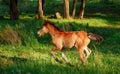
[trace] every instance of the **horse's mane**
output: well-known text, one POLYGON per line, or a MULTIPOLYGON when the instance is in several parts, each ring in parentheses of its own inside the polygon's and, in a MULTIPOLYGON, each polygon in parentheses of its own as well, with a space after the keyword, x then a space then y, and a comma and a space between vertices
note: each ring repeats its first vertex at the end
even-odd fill
POLYGON ((48 23, 58 30, 61 31, 63 30, 60 30, 56 25, 55 27, 55 23, 54 25, 51 21, 45 20, 44 23, 47 24, 48 23))

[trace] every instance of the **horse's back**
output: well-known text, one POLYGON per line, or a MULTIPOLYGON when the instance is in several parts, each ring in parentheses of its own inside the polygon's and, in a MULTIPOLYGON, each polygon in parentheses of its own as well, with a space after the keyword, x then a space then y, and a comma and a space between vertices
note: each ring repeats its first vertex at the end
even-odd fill
POLYGON ((77 31, 76 34, 79 38, 84 39, 88 38, 87 33, 84 31, 77 31))
POLYGON ((73 46, 77 44, 77 45, 82 46, 88 45, 90 41, 90 39, 88 37, 86 32, 84 31, 76 31, 74 32, 62 32, 61 35, 63 38, 62 37, 63 42, 62 40, 63 44, 63 46, 68 48, 72 48, 73 46))

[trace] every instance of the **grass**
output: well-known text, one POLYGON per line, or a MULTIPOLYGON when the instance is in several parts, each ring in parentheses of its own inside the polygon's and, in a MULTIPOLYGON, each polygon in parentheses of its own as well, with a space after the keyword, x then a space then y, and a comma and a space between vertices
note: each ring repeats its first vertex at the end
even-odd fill
MULTIPOLYGON (((119 60, 120 54, 120 50, 119 52, 120 46, 120 21, 119 8, 116 7, 120 5, 113 5, 115 4, 110 5, 92 4, 91 6, 89 3, 85 11, 85 18, 80 20, 78 19, 69 19, 71 20, 63 19, 58 19, 60 20, 54 19, 48 19, 53 22, 56 26, 65 31, 72 31, 85 30, 88 32, 92 32, 101 35, 104 39, 101 43, 97 44, 91 41, 90 45, 89 43, 89 47, 92 51, 92 52, 90 56, 86 62, 84 67, 80 61, 80 65, 78 68, 78 63, 80 60, 77 50, 74 48, 70 49, 66 49, 66 53, 65 53, 68 58, 74 66, 75 67, 69 67, 61 57, 61 53, 59 50, 56 55, 60 58, 59 59, 63 61, 63 64, 58 63, 54 60, 50 54, 50 52, 53 46, 52 44, 50 35, 48 34, 42 37, 38 37, 37 32, 37 28, 42 26, 43 20, 36 20, 28 15, 24 14, 25 15, 20 15, 20 20, 12 21, 5 19, 0 19, 0 74, 51 74, 119 74, 120 72, 120 58, 119 60), (111 6, 108 8, 106 7, 111 6), (116 12, 117 10, 117 13, 113 13, 116 12), (12 41, 10 40, 13 39, 12 41)), ((36 14, 31 14, 32 17, 36 14)), ((52 13, 54 12, 51 9, 52 13)), ((10 17, 5 17, 8 18, 10 17)))
POLYGON ((119 60, 120 55, 119 48, 120 48, 119 44, 119 35, 120 33, 119 24, 115 24, 117 25, 115 27, 114 24, 117 20, 110 25, 109 26, 107 21, 99 18, 87 18, 80 21, 78 20, 63 20, 49 19, 52 21, 60 28, 67 31, 72 30, 80 30, 85 29, 88 31, 86 32, 91 32, 99 34, 103 36, 104 37, 104 41, 102 43, 98 44, 96 44, 93 42, 90 43, 89 47, 91 48, 92 52, 86 63, 86 67, 81 64, 80 63, 80 67, 78 67, 78 62, 80 61, 78 53, 76 49, 74 48, 70 49, 72 50, 67 49, 66 54, 67 56, 74 66, 75 67, 70 67, 62 60, 60 51, 58 51, 57 56, 65 63, 61 64, 55 62, 49 52, 50 52, 52 48, 52 44, 50 36, 48 34, 43 37, 39 37, 36 35, 37 31, 36 28, 42 24, 42 21, 34 20, 27 20, 27 24, 26 21, 22 20, 11 22, 13 21, 6 20, 6 22, 1 20, 2 23, 1 28, 4 30, 6 23, 15 31, 16 31, 21 38, 23 38, 21 44, 12 45, 10 44, 1 44, 0 47, 0 70, 1 74, 17 74, 15 73, 24 74, 57 74, 55 73, 62 74, 60 73, 65 74, 80 74, 78 73, 87 74, 119 74, 120 70, 119 68, 120 66, 120 58, 119 60), (99 25, 94 25, 94 24, 98 24, 99 25), (96 47, 95 49, 94 44, 96 47))
MULTIPOLYGON (((120 55, 109 53, 106 54, 101 52, 97 50, 92 50, 92 54, 91 55, 86 63, 86 66, 80 65, 79 69, 77 66, 77 63, 79 59, 79 57, 76 50, 70 51, 68 50, 66 53, 67 56, 71 61, 74 65, 74 67, 70 67, 64 63, 65 64, 62 64, 56 63, 50 55, 49 52, 51 48, 51 47, 49 44, 48 46, 40 47, 38 49, 27 47, 13 48, 13 50, 11 46, 9 46, 7 47, 12 49, 6 49, 3 47, 5 49, 1 49, 2 55, 6 56, 0 59, 1 60, 0 65, 1 65, 0 70, 2 74, 6 74, 4 73, 11 74, 22 73, 28 74, 26 73, 35 74, 42 74, 40 73, 47 74, 57 74, 55 73, 62 74, 60 73, 64 74, 68 73, 71 74, 75 73, 76 74, 82 73, 93 74, 100 74, 107 73, 114 74, 115 73, 119 74, 120 68, 119 70, 120 64, 120 58, 119 60, 120 55), (49 50, 46 50, 47 49, 49 50)), ((60 54, 57 55, 60 57, 60 54)))

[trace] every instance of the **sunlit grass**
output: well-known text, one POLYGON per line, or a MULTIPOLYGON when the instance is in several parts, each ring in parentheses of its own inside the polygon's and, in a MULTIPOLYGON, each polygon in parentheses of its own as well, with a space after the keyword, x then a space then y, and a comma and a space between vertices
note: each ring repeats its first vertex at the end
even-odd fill
POLYGON ((64 19, 64 20, 56 20, 56 19, 50 19, 55 22, 54 22, 65 23, 65 22, 72 22, 72 23, 74 22, 79 24, 81 24, 81 23, 85 25, 87 25, 88 24, 89 26, 91 26, 91 27, 107 27, 107 28, 120 28, 120 21, 119 21, 120 19, 115 21, 114 17, 113 20, 112 19, 109 20, 109 19, 108 20, 103 18, 86 18, 81 20, 80 19, 70 19, 69 21, 68 19, 64 19), (112 21, 114 21, 112 22, 112 21))
MULTIPOLYGON (((67 49, 66 54, 68 58, 74 65, 74 67, 69 67, 65 62, 65 61, 60 58, 61 57, 60 53, 58 53, 58 57, 65 63, 62 64, 60 64, 54 61, 54 60, 49 53, 49 49, 47 51, 46 49, 52 47, 50 46, 44 46, 45 47, 46 52, 42 52, 41 49, 37 50, 33 49, 29 49, 29 47, 23 47, 23 49, 19 48, 11 51, 12 52, 16 52, 16 53, 16 57, 15 58, 14 53, 11 57, 9 56, 6 58, 4 58, 0 59, 1 60, 0 65, 1 70, 5 70, 0 72, 5 73, 11 73, 9 74, 18 73, 36 73, 45 73, 54 74, 58 73, 59 74, 63 73, 64 74, 68 73, 71 74, 76 73, 74 74, 84 73, 91 74, 111 73, 119 73, 120 69, 119 70, 120 64, 120 58, 119 60, 120 55, 116 55, 111 53, 106 54, 98 51, 99 50, 92 50, 92 53, 88 59, 85 67, 81 64, 79 68, 78 67, 77 65, 80 60, 79 59, 78 51, 73 49, 72 51, 68 50, 67 49), (17 53, 16 50, 20 50, 21 49, 21 51, 17 53), (23 59, 24 57, 24 61, 23 59), (12 57, 14 58, 11 58, 12 57), (3 62, 5 63, 2 63, 3 62)), ((9 49, 5 51, 8 52, 9 49)), ((6 52, 1 52, 4 53, 6 52)), ((10 54, 9 52, 8 54, 10 54)))
POLYGON ((37 34, 37 27, 42 25, 43 21, 36 20, 30 19, 32 20, 21 20, 12 22, 8 20, 4 20, 6 21, 0 20, 1 21, 0 25, 1 24, 0 28, 4 31, 6 30, 5 27, 9 22, 9 26, 19 34, 19 36, 23 38, 23 43, 17 45, 5 44, 6 45, 2 44, 0 46, 0 72, 3 74, 9 73, 10 74, 22 73, 29 74, 44 74, 42 73, 49 74, 77 74, 81 73, 88 74, 114 74, 118 73, 119 74, 120 70, 119 68, 120 66, 119 58, 120 56, 119 47, 120 49, 119 42, 119 38, 120 40, 119 33, 120 31, 119 19, 112 19, 94 18, 86 18, 81 20, 79 19, 69 19, 71 20, 63 19, 59 20, 53 19, 48 19, 51 21, 58 27, 61 29, 68 30, 77 30, 75 31, 81 30, 85 28, 87 29, 87 32, 91 32, 99 34, 102 36, 103 36, 104 40, 100 44, 96 44, 92 42, 90 43, 89 47, 92 51, 91 55, 90 56, 86 62, 86 66, 83 66, 80 62, 80 67, 78 67, 78 63, 80 60, 79 55, 77 49, 73 48, 71 50, 67 48, 65 53, 68 58, 70 61, 74 66, 75 67, 69 67, 62 58, 61 56, 61 52, 59 50, 57 53, 58 58, 63 61, 63 64, 60 64, 56 62, 55 61, 52 57, 50 53, 50 52, 53 47, 51 40, 51 38, 48 34, 42 37, 38 37, 37 34), (94 46, 95 44, 96 48, 94 46), (108 21, 111 20, 113 21, 108 21))
MULTIPOLYGON (((91 41, 90 45, 88 46, 92 51, 91 55, 90 56, 87 60, 84 67, 81 63, 80 59, 77 48, 68 49, 67 48, 65 53, 68 58, 70 62, 75 66, 73 67, 68 66, 62 58, 61 55, 61 51, 57 51, 56 56, 61 60, 62 60, 63 64, 57 63, 53 58, 50 53, 53 47, 50 35, 48 34, 42 37, 38 37, 37 32, 37 28, 42 26, 41 25, 43 24, 43 20, 36 20, 35 18, 37 14, 34 9, 32 2, 29 8, 22 8, 25 6, 20 6, 20 10, 22 10, 19 17, 19 20, 11 21, 9 19, 10 17, 7 12, 7 14, 3 16, 3 19, 0 19, 0 33, 3 37, 4 38, 6 32, 10 30, 7 30, 9 29, 4 27, 8 26, 14 31, 13 33, 17 32, 19 37, 20 37, 21 42, 19 43, 14 43, 12 46, 6 38, 6 43, 2 42, 1 36, 0 39, 0 74, 120 74, 120 22, 119 9, 119 5, 113 4, 115 3, 111 4, 99 3, 99 0, 96 0, 96 2, 94 1, 89 2, 87 1, 85 12, 84 19, 77 19, 77 15, 76 15, 75 19, 54 19, 54 14, 56 10, 60 10, 60 13, 62 13, 62 6, 61 8, 62 3, 57 2, 57 4, 52 3, 52 2, 48 4, 45 4, 45 11, 44 9, 45 19, 47 18, 45 17, 52 17, 49 20, 53 22, 57 27, 65 31, 75 31, 84 30, 87 32, 92 32, 101 35, 104 39, 101 43, 97 44, 91 41), (29 13, 25 12, 27 11, 31 12, 29 13), (78 62, 80 63, 78 68, 78 62), (57 7, 58 8, 53 8, 53 7, 57 7), (28 10, 31 9, 33 10, 28 10)), ((8 8, 5 7, 7 6, 2 6, 2 11, 0 15, 3 15, 3 10, 8 8)), ((78 8, 77 11, 79 10, 78 8)), ((9 35, 8 38, 9 40, 9 35)))

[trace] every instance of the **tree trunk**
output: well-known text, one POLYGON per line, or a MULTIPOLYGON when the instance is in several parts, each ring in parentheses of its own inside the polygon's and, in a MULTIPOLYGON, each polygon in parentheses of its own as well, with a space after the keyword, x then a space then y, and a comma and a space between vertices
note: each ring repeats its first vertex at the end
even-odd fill
POLYGON ((10 9, 10 19, 13 20, 17 20, 19 17, 18 11, 18 7, 17 0, 10 0, 10 7, 9 5, 10 9))
POLYGON ((72 14, 72 18, 76 17, 75 16, 76 8, 76 0, 73 0, 73 7, 72 11, 73 9, 72 14))
POLYGON ((43 6, 42 2, 45 2, 42 0, 38 0, 38 19, 43 19, 43 6))
POLYGON ((46 0, 42 0, 42 9, 43 9, 45 1, 46 0))
POLYGON ((83 18, 84 14, 85 2, 85 0, 81 0, 81 5, 79 14, 78 18, 81 19, 83 18))
POLYGON ((64 0, 64 18, 70 18, 69 13, 69 0, 64 0))

